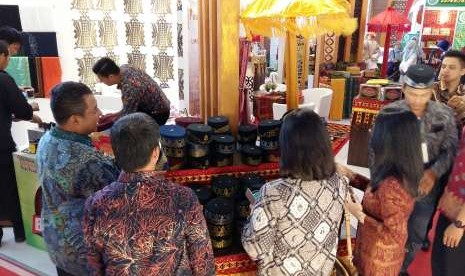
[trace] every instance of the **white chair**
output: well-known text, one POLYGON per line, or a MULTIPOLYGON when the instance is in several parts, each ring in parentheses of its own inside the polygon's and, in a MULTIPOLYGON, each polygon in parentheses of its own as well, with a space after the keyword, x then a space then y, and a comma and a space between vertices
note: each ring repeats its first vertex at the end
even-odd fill
POLYGON ((299 104, 298 108, 299 107, 300 108, 304 108, 312 110, 315 110, 316 104, 313 102, 309 102, 307 103, 299 104))
POLYGON ((287 109, 287 104, 274 103, 272 104, 273 114, 273 119, 276 120, 280 120, 285 113, 286 113, 287 109))
POLYGON ((328 120, 329 113, 330 111, 333 92, 330 88, 311 88, 309 89, 301 90, 304 98, 304 103, 315 103, 315 107, 314 111, 322 117, 328 120))
MULTIPOLYGON (((273 109, 273 119, 276 120, 280 120, 287 110, 287 104, 273 103, 272 107, 273 109)), ((298 108, 305 108, 309 109, 314 110, 315 106, 315 103, 310 102, 310 103, 299 104, 298 108)))

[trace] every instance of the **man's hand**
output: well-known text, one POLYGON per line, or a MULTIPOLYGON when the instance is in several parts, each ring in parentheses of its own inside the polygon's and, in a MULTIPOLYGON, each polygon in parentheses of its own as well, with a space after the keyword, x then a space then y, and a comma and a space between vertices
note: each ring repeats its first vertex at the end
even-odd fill
POLYGON ((455 116, 461 119, 465 116, 464 114, 465 112, 465 98, 464 96, 460 96, 454 95, 456 96, 451 97, 447 103, 448 106, 452 108, 455 114, 455 116))
POLYGON ((33 102, 30 104, 34 112, 35 111, 39 111, 39 109, 40 111, 39 106, 37 102, 33 102))
POLYGON ((430 169, 426 169, 420 181, 418 190, 420 195, 423 196, 424 196, 428 195, 434 186, 434 185, 436 181, 436 174, 430 169))
POLYGON ((453 224, 450 224, 446 230, 445 230, 443 239, 443 243, 445 246, 453 248, 458 246, 462 238, 464 233, 464 229, 458 228, 453 224))
POLYGON ((39 128, 40 127, 42 123, 43 123, 41 118, 38 116, 34 114, 33 115, 33 116, 31 120, 31 122, 38 124, 39 128))

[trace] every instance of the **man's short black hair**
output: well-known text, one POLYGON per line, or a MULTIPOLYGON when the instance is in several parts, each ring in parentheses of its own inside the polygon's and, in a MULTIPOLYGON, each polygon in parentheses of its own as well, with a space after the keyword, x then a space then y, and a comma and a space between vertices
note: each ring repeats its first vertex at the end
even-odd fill
POLYGON ((0 55, 3 54, 6 56, 10 55, 9 54, 9 46, 7 42, 3 40, 0 40, 0 55))
POLYGON ((116 63, 111 59, 107 57, 104 57, 100 59, 93 65, 92 71, 97 75, 104 76, 102 77, 107 77, 112 74, 116 75, 120 73, 120 69, 116 63))
POLYGON ((5 41, 9 44, 17 43, 21 44, 22 42, 21 32, 20 32, 14 28, 9 26, 4 26, 0 27, 0 39, 5 41))
POLYGON ((67 81, 59 84, 54 87, 51 92, 51 97, 50 104, 53 115, 55 119, 58 124, 63 124, 73 115, 84 115, 87 108, 87 105, 84 98, 85 95, 91 95, 92 93, 89 87, 82 83, 75 82, 71 81, 67 81))
POLYGON ((132 113, 121 118, 111 127, 111 143, 117 165, 126 172, 133 172, 146 166, 147 166, 153 152, 159 145, 160 134, 159 131, 159 127, 155 120, 147 114, 138 112, 140 113, 132 113))
POLYGON ((463 52, 456 50, 452 50, 448 51, 444 54, 443 59, 447 57, 453 58, 457 58, 458 59, 460 63, 462 68, 465 68, 465 54, 463 52))

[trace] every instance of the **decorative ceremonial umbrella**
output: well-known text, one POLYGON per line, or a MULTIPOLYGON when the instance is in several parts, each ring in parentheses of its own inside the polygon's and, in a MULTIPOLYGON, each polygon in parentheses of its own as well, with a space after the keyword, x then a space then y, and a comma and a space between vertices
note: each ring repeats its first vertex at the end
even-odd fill
POLYGON ((349 35, 353 33, 357 26, 356 19, 349 15, 349 3, 345 0, 255 0, 244 9, 241 13, 241 18, 248 36, 251 34, 269 36, 285 36, 287 31, 294 35, 300 35, 306 38, 313 38, 319 35, 330 33, 349 35))
POLYGON ((410 31, 411 23, 407 17, 397 11, 391 6, 386 9, 386 10, 371 18, 367 25, 368 25, 368 31, 377 33, 382 32, 386 32, 386 35, 384 47, 383 62, 381 72, 381 76, 385 78, 387 71, 387 64, 390 45, 390 40, 391 32, 394 31, 406 32, 410 31))
POLYGON ((298 103, 297 100, 297 61, 296 56, 291 49, 296 49, 296 36, 300 35, 306 38, 311 38, 328 33, 334 33, 338 35, 349 35, 355 31, 357 27, 357 20, 349 15, 349 2, 346 0, 253 0, 241 13, 241 20, 244 26, 246 33, 249 38, 253 35, 276 36, 287 36, 286 44, 286 67, 288 71, 287 78, 287 102, 289 108, 296 108, 298 103))

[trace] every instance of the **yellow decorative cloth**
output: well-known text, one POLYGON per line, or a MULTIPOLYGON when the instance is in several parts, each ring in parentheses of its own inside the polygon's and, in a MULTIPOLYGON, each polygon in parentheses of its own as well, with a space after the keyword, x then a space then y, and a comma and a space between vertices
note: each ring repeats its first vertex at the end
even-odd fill
POLYGON ((308 38, 311 38, 320 35, 333 32, 338 35, 349 35, 353 33, 357 27, 357 20, 349 15, 349 3, 345 0, 255 0, 244 9, 241 13, 241 20, 244 25, 247 35, 283 36, 288 32, 308 38))

